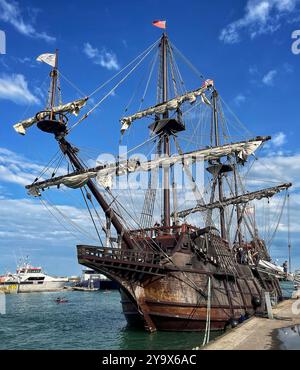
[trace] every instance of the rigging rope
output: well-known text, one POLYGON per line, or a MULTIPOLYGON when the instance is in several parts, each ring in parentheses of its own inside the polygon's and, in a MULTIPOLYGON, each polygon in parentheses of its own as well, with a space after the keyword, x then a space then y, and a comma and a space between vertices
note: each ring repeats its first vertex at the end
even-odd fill
MULTIPOLYGON (((143 83, 146 77, 147 76, 143 74, 142 78, 141 79, 137 85, 124 111, 126 113, 129 109, 133 101, 136 96, 139 89, 143 83)), ((155 54, 152 61, 150 61, 150 68, 153 63, 154 63, 155 59, 155 54)))
POLYGON ((57 150, 57 152, 55 154, 50 160, 40 173, 38 175, 34 181, 35 182, 37 182, 49 169, 50 171, 50 167, 59 157, 60 159, 60 150, 57 150))
POLYGON ((205 80, 205 78, 202 73, 200 73, 198 69, 189 61, 187 57, 184 56, 174 44, 170 42, 170 44, 172 47, 183 60, 194 72, 200 79, 205 80))
POLYGON ((43 205, 54 217, 63 228, 69 232, 76 238, 76 235, 66 228, 66 226, 61 222, 61 218, 62 217, 65 220, 75 229, 80 233, 95 241, 99 241, 97 239, 89 233, 87 232, 79 226, 74 222, 60 210, 59 209, 58 207, 51 203, 49 199, 44 200, 40 197, 39 199, 43 205), (52 207, 51 208, 58 213, 61 217, 55 217, 57 216, 47 207, 52 207), (48 206, 47 206, 47 202, 48 204, 48 206))
POLYGON ((142 97, 140 107, 139 105, 139 110, 141 110, 143 102, 144 102, 146 95, 148 91, 149 85, 153 75, 154 68, 158 59, 159 52, 157 50, 157 52, 154 57, 152 65, 150 71, 149 77, 145 88, 144 93, 142 97))
POLYGON ((133 64, 146 53, 160 42, 160 38, 157 40, 144 51, 128 64, 121 70, 111 78, 93 91, 89 96, 90 97, 91 97, 112 81, 128 68, 133 64))
POLYGON ((80 188, 81 193, 87 208, 91 219, 92 221, 97 235, 102 247, 103 247, 103 243, 97 227, 94 219, 89 206, 87 202, 86 198, 83 192, 82 188, 80 188))
POLYGON ((283 212, 284 209, 287 201, 288 196, 288 192, 287 190, 284 199, 283 204, 281 208, 277 224, 276 225, 275 229, 273 233, 270 238, 266 244, 269 246, 268 248, 270 251, 271 245, 274 239, 280 224, 282 218, 283 212))
POLYGON ((292 273, 291 252, 291 247, 292 249, 291 241, 291 237, 290 212, 290 194, 288 190, 287 192, 287 212, 288 230, 288 244, 289 262, 289 272, 292 273))
POLYGON ((83 121, 88 118, 90 114, 91 114, 114 92, 139 66, 152 51, 156 45, 156 43, 143 57, 118 83, 100 100, 97 104, 81 118, 69 129, 69 133, 83 121))

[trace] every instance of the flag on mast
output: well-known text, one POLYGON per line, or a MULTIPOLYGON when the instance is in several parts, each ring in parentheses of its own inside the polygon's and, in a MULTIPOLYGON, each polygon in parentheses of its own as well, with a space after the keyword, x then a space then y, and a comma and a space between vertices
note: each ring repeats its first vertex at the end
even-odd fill
POLYGON ((166 21, 164 20, 155 20, 157 21, 153 21, 152 24, 154 26, 162 29, 166 29, 166 21))
POLYGON ((40 55, 36 60, 40 62, 46 63, 54 68, 56 64, 56 54, 45 53, 45 54, 40 55))

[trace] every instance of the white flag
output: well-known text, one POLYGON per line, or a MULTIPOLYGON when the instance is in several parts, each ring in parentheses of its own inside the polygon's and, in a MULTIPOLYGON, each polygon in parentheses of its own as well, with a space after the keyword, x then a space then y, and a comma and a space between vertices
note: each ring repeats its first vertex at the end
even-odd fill
POLYGON ((41 55, 35 60, 42 62, 43 62, 53 67, 55 67, 56 61, 56 54, 55 54, 46 53, 41 55))

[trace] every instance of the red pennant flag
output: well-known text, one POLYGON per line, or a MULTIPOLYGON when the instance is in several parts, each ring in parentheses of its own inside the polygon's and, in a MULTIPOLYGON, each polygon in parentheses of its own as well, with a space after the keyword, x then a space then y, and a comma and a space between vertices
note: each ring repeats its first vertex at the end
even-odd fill
POLYGON ((154 21, 152 23, 153 26, 163 29, 166 29, 166 21, 158 20, 154 21))

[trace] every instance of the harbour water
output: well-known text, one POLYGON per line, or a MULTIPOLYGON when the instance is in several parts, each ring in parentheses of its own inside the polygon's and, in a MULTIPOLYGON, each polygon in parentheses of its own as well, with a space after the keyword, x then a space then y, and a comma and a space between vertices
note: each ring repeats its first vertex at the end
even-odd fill
POLYGON ((283 296, 285 299, 289 299, 292 298, 293 293, 295 290, 294 282, 292 281, 282 281, 281 280, 280 285, 282 292, 283 296))
POLYGON ((46 293, 14 294, 6 296, 6 315, 0 315, 0 349, 99 349, 106 349, 110 350, 119 349, 191 349, 201 345, 203 338, 202 333, 182 333, 160 332, 149 334, 141 330, 135 330, 127 328, 125 319, 122 313, 119 291, 86 293, 88 292, 71 292, 67 291, 62 293, 46 293), (54 301, 58 296, 67 298, 68 303, 58 304, 54 301))

